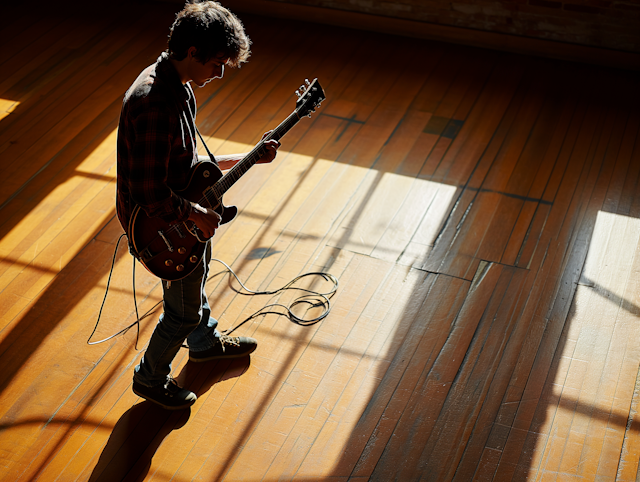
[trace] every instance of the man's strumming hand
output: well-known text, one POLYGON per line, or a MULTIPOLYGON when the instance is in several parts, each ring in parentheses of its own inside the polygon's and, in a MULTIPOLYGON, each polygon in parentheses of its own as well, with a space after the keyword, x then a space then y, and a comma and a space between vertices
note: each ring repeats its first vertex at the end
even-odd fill
POLYGON ((205 208, 198 204, 191 202, 192 209, 191 214, 188 219, 194 222, 206 238, 212 238, 216 230, 219 226, 221 219, 220 215, 214 210, 209 208, 205 208))

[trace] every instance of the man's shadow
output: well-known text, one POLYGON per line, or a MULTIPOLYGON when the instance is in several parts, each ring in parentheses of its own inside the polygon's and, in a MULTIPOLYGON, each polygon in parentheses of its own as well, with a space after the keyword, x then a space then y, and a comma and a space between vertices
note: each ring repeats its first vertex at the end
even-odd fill
MULTIPOLYGON (((95 482, 127 481, 132 482, 143 480, 148 472, 154 455, 162 442, 173 430, 182 428, 190 418, 191 409, 172 411, 166 410, 148 401, 143 401, 126 411, 116 423, 108 441, 102 452, 89 480, 95 482)), ((250 365, 250 356, 240 358, 200 364, 187 363, 177 378, 179 384, 188 388, 200 396, 208 391, 216 383, 240 376, 246 372, 250 365)))

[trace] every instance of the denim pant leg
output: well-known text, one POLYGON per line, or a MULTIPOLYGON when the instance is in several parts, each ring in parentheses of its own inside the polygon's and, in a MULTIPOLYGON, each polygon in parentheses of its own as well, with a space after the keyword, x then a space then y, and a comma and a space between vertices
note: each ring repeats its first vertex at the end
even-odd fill
POLYGON ((210 311, 205 290, 205 285, 211 253, 209 244, 200 264, 191 274, 181 280, 169 282, 162 280, 164 313, 161 315, 149 342, 147 349, 140 363, 135 369, 134 380, 142 385, 155 386, 166 382, 167 378, 171 371, 171 364, 185 340, 201 324, 208 329, 201 329, 202 334, 195 341, 204 345, 209 340, 213 340, 216 334, 209 334, 208 330, 215 331, 215 326, 208 328, 211 324, 210 311))
MULTIPOLYGON (((204 351, 219 343, 217 339, 220 335, 217 329, 218 321, 210 316, 211 312, 204 283, 203 282, 201 295, 202 303, 202 312, 201 321, 194 331, 188 336, 187 341, 190 351, 204 351)), ((203 258, 204 260, 204 278, 205 282, 208 277, 209 271, 209 265, 211 258, 211 245, 208 241, 203 258)))

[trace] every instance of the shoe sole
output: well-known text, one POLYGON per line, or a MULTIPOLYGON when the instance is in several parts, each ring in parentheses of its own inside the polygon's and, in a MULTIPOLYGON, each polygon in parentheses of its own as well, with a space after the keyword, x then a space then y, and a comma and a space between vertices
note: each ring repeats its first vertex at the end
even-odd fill
POLYGON ((256 345, 251 351, 242 354, 228 355, 222 355, 205 358, 192 358, 190 353, 189 359, 191 362, 196 363, 206 362, 215 360, 228 359, 241 358, 249 355, 254 352, 257 347, 256 345))
POLYGON ((183 410, 191 407, 195 402, 190 403, 180 406, 169 406, 161 403, 151 398, 149 398, 132 388, 132 390, 136 395, 145 400, 160 406, 165 409, 168 410, 183 410))

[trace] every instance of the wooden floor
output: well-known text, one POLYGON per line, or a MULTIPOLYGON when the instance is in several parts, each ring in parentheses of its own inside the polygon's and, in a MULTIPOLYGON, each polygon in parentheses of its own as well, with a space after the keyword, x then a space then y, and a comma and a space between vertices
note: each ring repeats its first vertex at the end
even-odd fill
MULTIPOLYGON (((326 271, 340 279, 330 315, 318 324, 300 327, 281 314, 260 315, 237 330, 260 341, 250 359, 193 365, 183 349, 174 363, 174 376, 200 396, 190 411, 167 412, 139 399, 131 390, 132 372, 160 314, 161 283, 138 265, 135 288, 142 321, 137 349, 135 329, 101 344, 87 345, 106 287, 116 241, 122 232, 114 214, 116 126, 123 94, 139 72, 161 53, 177 4, 102 2, 101 9, 34 10, 13 6, 0 31, 0 257, 0 478, 5 481, 192 481, 375 481, 558 480, 637 481, 640 452, 640 378, 640 99, 640 74, 464 47, 243 15, 254 48, 250 63, 198 91, 199 125, 217 154, 244 151, 294 110, 296 88, 307 78, 318 77, 328 97, 312 119, 304 119, 285 138, 276 162, 254 168, 224 198, 242 209, 238 218, 217 232, 213 256, 231 265, 251 289, 273 289, 308 271, 326 271)), ((99 341, 135 321, 131 258, 123 247, 118 253, 108 298, 93 341, 99 341)), ((210 302, 222 328, 231 328, 269 303, 290 301, 292 294, 251 297, 237 295, 222 274, 209 280, 210 302)))

